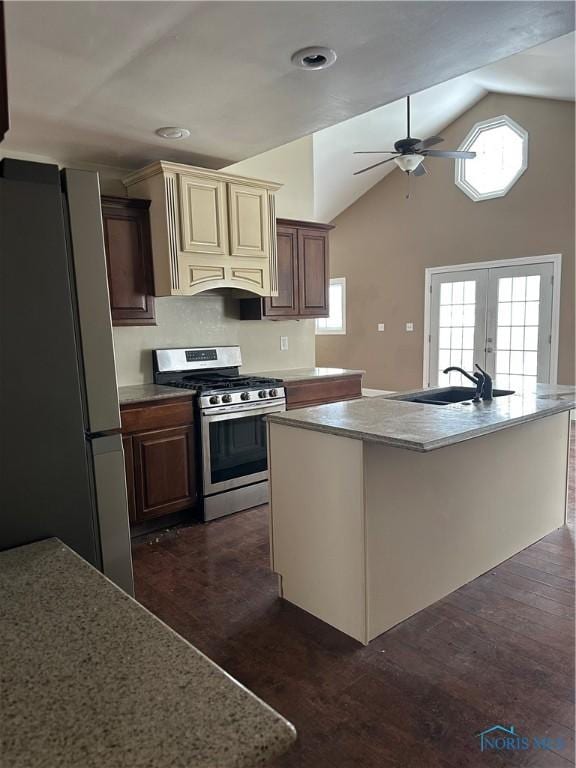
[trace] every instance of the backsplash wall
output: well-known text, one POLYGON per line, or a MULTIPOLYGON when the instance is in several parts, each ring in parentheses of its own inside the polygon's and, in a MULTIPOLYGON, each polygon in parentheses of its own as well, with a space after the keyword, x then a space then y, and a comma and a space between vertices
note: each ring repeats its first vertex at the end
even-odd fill
POLYGON ((157 326, 114 327, 114 338, 118 386, 146 383, 152 381, 152 361, 151 350, 156 348, 238 344, 241 348, 243 361, 242 371, 259 371, 311 367, 315 364, 314 320, 292 321, 239 321, 238 316, 238 300, 215 294, 207 294, 185 298, 169 297, 156 299, 157 326), (289 337, 289 349, 285 352, 280 351, 280 335, 289 337))

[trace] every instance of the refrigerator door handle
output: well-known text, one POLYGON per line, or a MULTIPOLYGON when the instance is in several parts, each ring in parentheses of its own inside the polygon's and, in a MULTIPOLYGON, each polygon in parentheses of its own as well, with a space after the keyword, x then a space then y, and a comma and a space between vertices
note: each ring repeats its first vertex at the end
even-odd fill
POLYGON ((116 429, 105 430, 96 432, 85 431, 85 437, 87 441, 92 441, 100 438, 112 436, 117 435, 121 435, 121 429, 116 429))

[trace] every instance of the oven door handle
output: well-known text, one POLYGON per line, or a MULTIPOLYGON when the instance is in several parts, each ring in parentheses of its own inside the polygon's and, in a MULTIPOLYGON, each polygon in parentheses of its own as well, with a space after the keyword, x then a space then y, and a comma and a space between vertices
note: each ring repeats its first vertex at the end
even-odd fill
POLYGON ((237 419, 246 416, 264 415, 272 413, 281 412, 285 410, 285 403, 267 406, 255 405, 252 407, 243 406, 235 410, 228 407, 211 409, 210 411, 201 411, 202 420, 211 421, 233 419, 237 419))

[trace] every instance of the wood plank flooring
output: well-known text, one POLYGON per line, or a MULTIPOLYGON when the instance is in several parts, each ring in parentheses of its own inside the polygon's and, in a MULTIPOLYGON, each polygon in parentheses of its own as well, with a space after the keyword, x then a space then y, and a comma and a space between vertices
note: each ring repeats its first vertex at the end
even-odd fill
POLYGON ((275 764, 276 768, 479 768, 486 766, 529 766, 533 768, 567 768, 574 763, 574 530, 576 445, 571 441, 570 514, 569 524, 363 647, 300 610, 278 599, 276 580, 269 570, 267 511, 265 506, 205 525, 197 524, 148 537, 133 544, 137 599, 295 724, 300 735, 297 746, 275 764), (478 732, 494 724, 514 725, 518 734, 564 740, 563 749, 480 753, 478 732))

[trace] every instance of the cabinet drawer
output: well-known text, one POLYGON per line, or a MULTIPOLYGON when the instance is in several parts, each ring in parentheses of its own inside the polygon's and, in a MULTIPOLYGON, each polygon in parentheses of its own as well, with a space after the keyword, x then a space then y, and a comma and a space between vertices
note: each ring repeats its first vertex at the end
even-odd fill
POLYGON ((123 434, 127 434, 165 428, 189 425, 193 423, 194 417, 192 398, 188 396, 182 399, 150 403, 142 403, 121 407, 121 421, 123 434))
POLYGON ((352 376, 329 378, 320 378, 316 380, 311 380, 288 382, 283 382, 286 393, 286 406, 288 410, 327 403, 359 398, 361 397, 361 386, 362 378, 360 374, 352 376))

